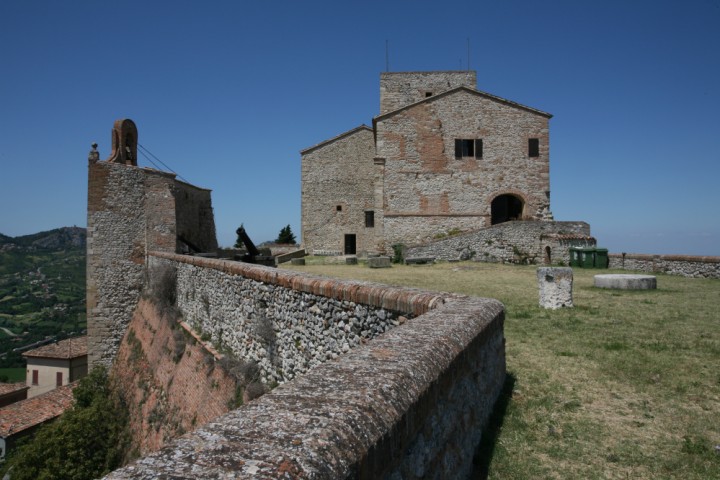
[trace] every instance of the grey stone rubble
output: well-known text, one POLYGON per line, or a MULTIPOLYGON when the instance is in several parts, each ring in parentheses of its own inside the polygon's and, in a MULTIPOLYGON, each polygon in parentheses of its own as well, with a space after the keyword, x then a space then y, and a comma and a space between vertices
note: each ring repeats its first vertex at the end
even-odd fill
POLYGON ((572 268, 566 267, 542 267, 537 269, 537 276, 539 292, 539 303, 542 308, 555 309, 573 307, 572 289, 573 285, 573 275, 572 268))

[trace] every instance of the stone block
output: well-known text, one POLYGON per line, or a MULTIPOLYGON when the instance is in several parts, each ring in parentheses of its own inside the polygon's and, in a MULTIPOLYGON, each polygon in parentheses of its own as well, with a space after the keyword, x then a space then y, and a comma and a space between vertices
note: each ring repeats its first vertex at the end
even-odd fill
POLYGON ((426 264, 430 263, 430 264, 434 263, 435 259, 434 257, 414 257, 410 258, 406 258, 405 260, 405 264, 407 265, 416 264, 426 264))
POLYGON ((292 258, 291 260, 291 264, 294 265, 306 265, 305 258, 292 258))
POLYGON ((539 303, 541 307, 555 309, 566 307, 573 307, 572 293, 573 277, 572 268, 566 267, 542 267, 537 269, 537 274, 539 293, 539 303))
POLYGON ((353 256, 349 257, 346 257, 345 261, 346 265, 356 265, 358 264, 358 260, 357 257, 353 256))
POLYGON ((656 289, 657 285, 655 276, 651 275, 627 274, 603 274, 594 276, 594 286, 599 288, 618 289, 633 290, 656 289))
POLYGON ((391 267, 391 261, 390 257, 384 256, 379 257, 374 257, 368 258, 368 266, 371 268, 387 268, 391 267))

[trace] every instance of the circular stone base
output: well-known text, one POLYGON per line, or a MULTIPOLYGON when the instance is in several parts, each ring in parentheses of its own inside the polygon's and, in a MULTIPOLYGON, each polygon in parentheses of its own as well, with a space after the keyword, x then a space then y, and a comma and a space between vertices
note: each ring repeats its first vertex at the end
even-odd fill
POLYGON ((656 289, 657 286, 656 277, 651 275, 625 274, 603 274, 594 276, 594 286, 600 288, 633 290, 656 289))

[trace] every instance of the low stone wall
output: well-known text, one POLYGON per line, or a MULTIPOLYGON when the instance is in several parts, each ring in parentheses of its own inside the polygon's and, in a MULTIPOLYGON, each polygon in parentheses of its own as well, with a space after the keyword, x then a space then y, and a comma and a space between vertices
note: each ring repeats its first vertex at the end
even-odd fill
POLYGON ((469 260, 489 262, 532 264, 560 264, 567 265, 569 261, 568 249, 572 246, 595 246, 596 240, 590 236, 590 227, 586 222, 530 221, 510 221, 472 232, 441 239, 423 245, 407 247, 405 257, 434 257, 441 260, 469 260))
MULTIPOLYGON (((472 456, 505 379, 505 365, 502 304, 494 300, 434 293, 361 282, 342 281, 265 267, 201 258, 158 253, 156 261, 172 262, 178 268, 178 297, 181 310, 189 316, 198 315, 198 322, 224 318, 224 331, 210 333, 225 338, 226 330, 242 330, 242 320, 254 294, 267 304, 253 306, 274 322, 288 322, 292 346, 299 332, 294 323, 304 324, 310 343, 338 332, 341 323, 360 339, 356 348, 316 366, 258 399, 179 439, 173 444, 114 473, 107 478, 303 478, 331 479, 346 478, 462 478, 472 470, 472 456), (373 318, 374 325, 381 325, 383 311, 387 325, 398 322, 398 326, 364 343, 362 326, 358 336, 354 321, 373 318), (197 311, 197 303, 204 310, 203 292, 224 291, 215 298, 207 294, 210 315, 197 311), (209 283, 189 290, 191 283, 209 283), (190 291, 197 293, 194 301, 190 299, 190 291)), ((277 338, 285 338, 285 326, 276 330, 277 338)))
POLYGON ((698 278, 720 278, 720 257, 716 256, 658 255, 620 253, 622 254, 609 254, 609 268, 636 271, 667 274, 698 278))

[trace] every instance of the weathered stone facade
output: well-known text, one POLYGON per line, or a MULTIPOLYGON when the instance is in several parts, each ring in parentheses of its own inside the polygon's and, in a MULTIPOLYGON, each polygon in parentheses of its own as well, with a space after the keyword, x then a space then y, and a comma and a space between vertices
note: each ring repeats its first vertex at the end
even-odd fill
MULTIPOLYGON (((108 366, 114 357, 137 303, 144 280, 144 267, 147 251, 152 250, 178 252, 190 250, 215 251, 217 244, 209 190, 201 189, 176 180, 173 174, 135 166, 130 160, 112 160, 119 158, 115 151, 108 161, 97 161, 97 152, 93 149, 89 157, 87 241, 87 290, 88 360, 91 366, 101 362, 108 366)), ((113 142, 118 138, 137 143, 137 130, 131 120, 115 122, 116 128, 126 128, 129 132, 113 130, 113 142)), ((131 159, 137 144, 121 144, 131 159)))
POLYGON ((361 127, 302 151, 302 241, 309 253, 333 253, 360 254, 389 251, 390 246, 397 243, 412 245, 426 242, 438 234, 454 230, 471 231, 513 219, 551 220, 549 181, 549 114, 476 90, 475 72, 405 72, 381 74, 381 115, 373 119, 373 128, 361 127))

